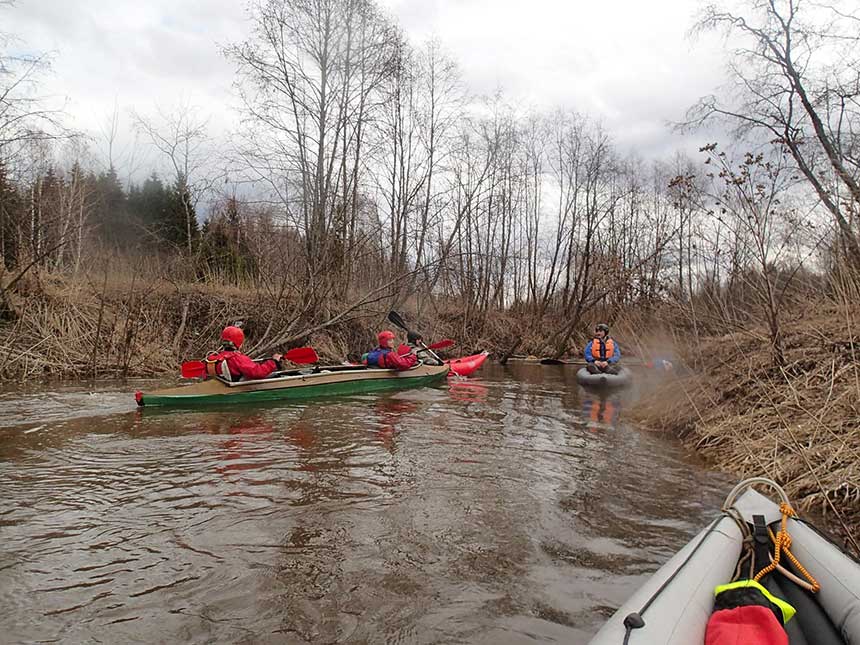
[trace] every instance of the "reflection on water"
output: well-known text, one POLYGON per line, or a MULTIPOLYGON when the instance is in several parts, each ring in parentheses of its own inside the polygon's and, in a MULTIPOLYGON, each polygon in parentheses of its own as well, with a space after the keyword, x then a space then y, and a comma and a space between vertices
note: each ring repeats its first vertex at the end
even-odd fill
POLYGON ((181 411, 135 410, 127 391, 95 395, 79 391, 0 396, 0 489, 5 503, 0 511, 3 545, 0 551, 0 625, 6 642, 350 642, 459 643, 586 642, 609 612, 713 515, 727 486, 667 440, 630 429, 623 424, 624 395, 599 396, 579 389, 573 369, 527 365, 504 368, 486 365, 478 378, 390 394, 218 410, 181 411))
POLYGON ((618 424, 623 403, 624 393, 601 391, 592 391, 583 387, 581 391, 583 417, 589 430, 596 431, 601 428, 614 427, 618 424))
POLYGON ((489 391, 488 387, 478 380, 470 378, 450 378, 448 382, 448 391, 451 399, 465 403, 477 403, 486 402, 488 397, 489 391))

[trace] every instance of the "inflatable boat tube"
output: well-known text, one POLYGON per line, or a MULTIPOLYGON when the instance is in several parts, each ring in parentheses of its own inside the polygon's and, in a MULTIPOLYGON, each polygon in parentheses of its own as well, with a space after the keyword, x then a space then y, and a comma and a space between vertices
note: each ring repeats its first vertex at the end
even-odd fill
MULTIPOLYGON (((723 513, 696 536, 648 580, 609 620, 590 642, 591 645, 651 645, 655 644, 680 645, 703 643, 707 624, 714 607, 714 588, 733 579, 742 550, 743 536, 734 519, 723 513)), ((826 645, 844 643, 860 645, 860 564, 811 526, 800 520, 788 519, 787 529, 791 539, 791 551, 821 585, 818 594, 811 594, 780 574, 770 573, 762 581, 769 591, 791 603, 798 612, 785 626, 790 645, 826 645)), ((734 507, 749 524, 753 515, 762 515, 773 531, 779 530, 780 513, 778 505, 754 490, 748 489, 737 500, 734 507)))
POLYGON ((632 381, 632 374, 629 369, 622 367, 618 374, 592 374, 584 367, 577 371, 577 381, 583 386, 612 388, 613 387, 624 387, 629 385, 632 381))

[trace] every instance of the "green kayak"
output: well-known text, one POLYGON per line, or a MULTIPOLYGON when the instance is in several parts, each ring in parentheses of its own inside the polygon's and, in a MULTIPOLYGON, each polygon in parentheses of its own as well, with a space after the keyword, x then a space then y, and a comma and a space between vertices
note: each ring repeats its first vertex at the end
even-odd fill
POLYGON ((399 372, 394 370, 371 368, 364 366, 330 366, 276 373, 276 375, 265 379, 230 382, 220 378, 212 378, 186 385, 149 392, 136 392, 135 397, 139 406, 172 406, 179 407, 212 404, 227 404, 329 396, 425 386, 444 380, 449 370, 449 365, 435 366, 419 364, 411 369, 399 372))

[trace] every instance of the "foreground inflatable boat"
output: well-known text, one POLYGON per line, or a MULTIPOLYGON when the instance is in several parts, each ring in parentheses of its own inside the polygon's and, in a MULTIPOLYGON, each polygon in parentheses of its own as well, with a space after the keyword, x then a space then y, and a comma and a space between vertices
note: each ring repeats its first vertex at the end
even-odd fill
POLYGON ((622 367, 618 374, 592 374, 584 367, 577 371, 577 380, 581 385, 593 387, 602 387, 609 388, 624 387, 630 385, 632 381, 632 373, 629 369, 622 367))
MULTIPOLYGON (((740 483, 729 495, 719 516, 648 580, 611 618, 591 641, 591 645, 696 645, 704 643, 707 624, 713 610, 715 588, 739 578, 747 578, 755 561, 755 550, 744 546, 756 543, 756 515, 760 518, 758 536, 765 536, 759 543, 770 550, 773 559, 773 535, 778 538, 783 519, 781 507, 751 488, 754 483, 771 487, 783 503, 790 506, 784 492, 771 480, 755 478, 740 483), (770 528, 770 536, 762 527, 770 528)), ((783 553, 778 567, 758 581, 772 594, 796 608, 796 614, 784 624, 790 645, 826 645, 837 644, 860 645, 860 564, 805 521, 789 517, 786 521, 790 553, 821 588, 816 593, 805 574, 783 553)))

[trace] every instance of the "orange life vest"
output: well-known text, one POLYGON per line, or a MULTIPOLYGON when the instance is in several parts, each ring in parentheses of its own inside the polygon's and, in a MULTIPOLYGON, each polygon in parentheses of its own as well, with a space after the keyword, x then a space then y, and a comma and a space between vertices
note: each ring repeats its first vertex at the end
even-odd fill
POLYGON ((607 337, 602 344, 598 338, 593 338, 591 350, 592 356, 595 360, 606 361, 614 356, 615 348, 614 342, 611 337, 607 337), (603 347, 603 351, 601 351, 601 344, 603 347))
POLYGON ((226 350, 221 351, 209 353, 204 360, 206 370, 207 378, 214 378, 218 377, 231 382, 233 378, 228 366, 227 359, 237 352, 226 350))

